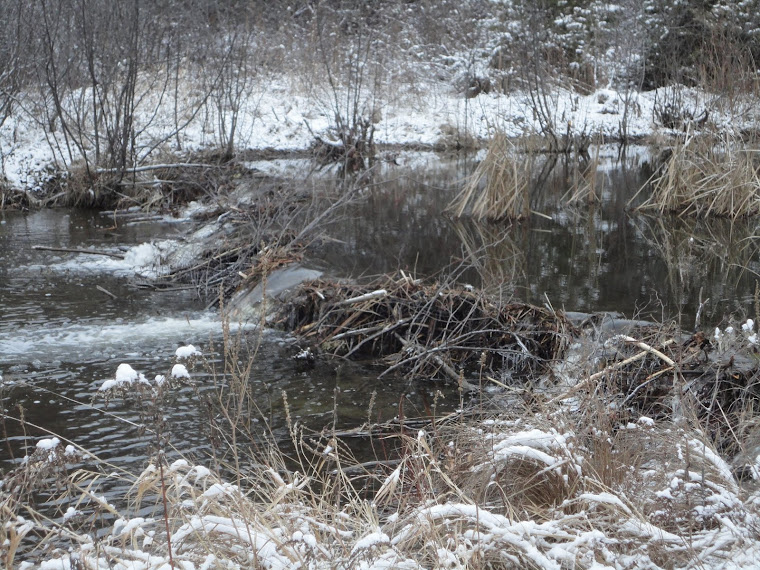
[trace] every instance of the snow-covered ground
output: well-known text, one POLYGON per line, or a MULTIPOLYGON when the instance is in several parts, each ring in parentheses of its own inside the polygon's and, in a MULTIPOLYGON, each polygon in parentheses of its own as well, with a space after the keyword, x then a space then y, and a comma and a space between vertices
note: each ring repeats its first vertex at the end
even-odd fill
MULTIPOLYGON (((493 92, 468 99, 447 84, 430 80, 410 86, 388 86, 384 92, 363 92, 359 111, 375 123, 375 142, 387 144, 455 147, 458 141, 473 140, 485 141, 498 129, 513 137, 541 133, 543 124, 551 123, 557 136, 569 134, 640 137, 656 133, 655 109, 675 100, 695 118, 709 108, 711 124, 720 128, 738 128, 753 118, 751 101, 743 106, 734 101, 728 110, 717 97, 686 88, 664 88, 657 91, 621 93, 610 89, 601 89, 588 95, 582 95, 557 87, 540 94, 544 111, 539 114, 528 93, 501 94, 493 92)), ((349 109, 336 109, 332 101, 348 101, 345 92, 335 98, 325 90, 313 89, 311 95, 303 95, 303 89, 291 77, 261 77, 252 84, 239 108, 235 140, 237 149, 294 151, 307 149, 317 136, 329 139, 336 112, 348 114, 349 109)), ((206 149, 220 149, 224 142, 219 125, 231 123, 232 113, 212 105, 194 85, 193 79, 188 76, 176 99, 145 89, 136 112, 136 142, 139 164, 161 162, 158 154, 168 152, 181 154, 206 149)), ((51 133, 40 103, 32 93, 19 98, 24 102, 0 128, 0 164, 7 183, 15 188, 34 189, 54 171, 64 170, 82 158, 81 152, 67 142, 61 126, 51 133)), ((68 104, 75 109, 91 97, 87 89, 69 95, 68 104)), ((92 154, 92 132, 81 137, 86 154, 92 154)))

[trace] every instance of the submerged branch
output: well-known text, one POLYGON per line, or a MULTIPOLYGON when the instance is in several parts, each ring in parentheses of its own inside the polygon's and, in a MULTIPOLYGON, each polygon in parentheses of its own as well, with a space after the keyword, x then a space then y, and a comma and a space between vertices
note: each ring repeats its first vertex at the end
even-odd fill
POLYGON ((37 245, 33 245, 31 249, 38 250, 70 253, 74 253, 105 256, 121 260, 126 258, 122 255, 109 252, 89 250, 80 248, 67 248, 37 245))

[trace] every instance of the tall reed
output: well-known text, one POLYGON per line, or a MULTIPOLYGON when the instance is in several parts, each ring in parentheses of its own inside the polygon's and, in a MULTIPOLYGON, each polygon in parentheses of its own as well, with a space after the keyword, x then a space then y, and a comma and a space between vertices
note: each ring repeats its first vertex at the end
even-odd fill
POLYGON ((721 137, 707 136, 691 136, 676 144, 663 166, 653 176, 642 189, 649 187, 653 193, 638 207, 639 211, 652 210, 661 214, 672 213, 682 216, 704 217, 719 216, 733 219, 760 214, 760 191, 759 156, 756 149, 749 147, 733 136, 725 135, 721 137))
POLYGON ((530 201, 531 175, 533 163, 532 155, 519 155, 515 146, 503 133, 496 133, 490 142, 486 156, 463 189, 448 206, 447 210, 458 218, 468 214, 478 220, 523 219, 530 215, 530 201))

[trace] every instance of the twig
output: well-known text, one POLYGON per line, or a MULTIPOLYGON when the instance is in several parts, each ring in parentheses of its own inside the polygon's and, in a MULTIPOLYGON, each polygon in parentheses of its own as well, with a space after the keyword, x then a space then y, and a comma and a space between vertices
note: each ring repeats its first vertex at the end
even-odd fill
POLYGON ((112 298, 112 299, 117 300, 118 298, 117 296, 99 285, 96 285, 96 289, 106 294, 112 298))
MULTIPOLYGON (((600 371, 593 374, 583 381, 578 383, 563 394, 551 400, 547 403, 552 404, 567 398, 586 387, 605 375, 626 365, 642 359, 649 353, 654 353, 666 360, 671 368, 675 367, 675 362, 670 359, 659 351, 644 343, 631 338, 620 335, 618 338, 631 342, 644 349, 640 352, 624 360, 616 362, 600 371)), ((670 339, 663 343, 663 347, 668 346, 674 343, 675 339, 670 339)))
MULTIPOLYGON (((343 474, 348 475, 355 473, 361 473, 370 469, 376 469, 380 467, 394 467, 401 463, 402 459, 389 459, 385 460, 366 461, 368 462, 354 464, 340 468, 340 470, 343 474)), ((334 475, 337 474, 338 470, 335 469, 330 472, 334 475)))
POLYGON ((655 355, 658 357, 670 366, 675 367, 676 365, 675 361, 674 361, 666 355, 660 351, 641 341, 639 341, 631 337, 624 335, 619 335, 613 338, 620 339, 633 344, 638 347, 645 351, 655 355))
POLYGON ((431 355, 432 360, 442 369, 447 376, 459 385, 461 384, 462 388, 469 391, 474 391, 478 390, 478 387, 468 382, 449 365, 443 361, 444 360, 437 355, 432 353, 417 343, 401 337, 398 333, 394 333, 394 335, 404 347, 413 349, 420 356, 424 356, 426 353, 431 355))
POLYGON ((387 290, 383 289, 379 289, 359 296, 343 300, 338 302, 333 305, 336 307, 341 306, 350 305, 373 299, 382 298, 388 295, 387 290))
POLYGON ((53 251, 57 252, 76 253, 106 256, 121 260, 125 259, 123 255, 101 251, 96 251, 78 248, 67 248, 37 245, 33 245, 32 249, 36 250, 53 251))
POLYGON ((168 504, 166 494, 166 484, 164 476, 164 471, 163 467, 164 457, 163 451, 160 451, 158 457, 161 491, 164 513, 164 519, 166 534, 169 563, 172 570, 175 569, 172 550, 170 527, 169 526, 169 515, 168 504))
POLYGON ((345 358, 349 357, 367 342, 371 341, 380 336, 381 336, 398 327, 406 324, 412 320, 408 317, 407 319, 403 319, 395 323, 390 324, 373 334, 364 339, 360 342, 347 353, 346 352, 345 358))
POLYGON ((700 325, 702 312, 706 304, 709 303, 710 299, 709 296, 706 300, 702 301, 702 297, 703 289, 704 288, 700 287, 699 296, 699 304, 698 309, 696 313, 695 320, 695 329, 694 327, 695 332, 698 330, 700 325))

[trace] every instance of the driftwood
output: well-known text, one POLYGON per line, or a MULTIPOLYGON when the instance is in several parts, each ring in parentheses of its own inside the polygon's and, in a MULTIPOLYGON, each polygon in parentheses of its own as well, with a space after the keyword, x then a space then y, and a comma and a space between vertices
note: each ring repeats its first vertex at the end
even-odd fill
POLYGON ((105 256, 123 260, 125 256, 109 252, 91 250, 79 248, 67 248, 37 245, 33 245, 31 249, 38 250, 71 253, 75 253, 84 254, 105 256))

